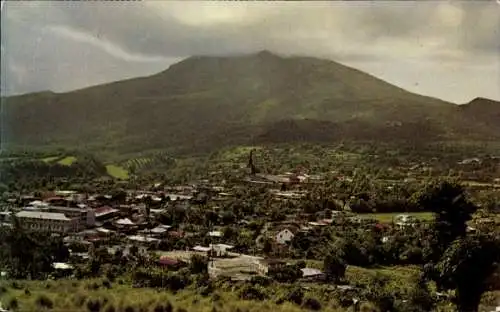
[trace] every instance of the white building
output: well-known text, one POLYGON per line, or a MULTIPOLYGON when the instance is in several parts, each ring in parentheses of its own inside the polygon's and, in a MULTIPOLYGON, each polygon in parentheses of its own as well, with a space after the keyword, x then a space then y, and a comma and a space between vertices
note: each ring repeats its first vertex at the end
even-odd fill
POLYGON ((277 243, 281 244, 285 244, 289 242, 293 239, 294 235, 289 229, 283 229, 277 233, 275 238, 277 243))
POLYGON ((16 217, 19 219, 22 226, 31 230, 38 231, 46 231, 50 232, 63 233, 74 232, 78 230, 78 225, 79 223, 77 218, 70 218, 66 217, 63 213, 43 212, 37 211, 28 211, 24 210, 16 214, 16 217))

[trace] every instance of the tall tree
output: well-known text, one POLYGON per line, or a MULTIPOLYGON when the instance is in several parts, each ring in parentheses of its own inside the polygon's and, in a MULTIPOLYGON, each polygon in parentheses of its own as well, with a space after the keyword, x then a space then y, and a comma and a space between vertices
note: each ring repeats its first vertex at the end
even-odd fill
POLYGON ((462 312, 477 312, 481 296, 486 289, 488 277, 495 271, 497 261, 500 259, 500 242, 497 238, 481 235, 476 235, 461 239, 455 240, 444 253, 442 258, 432 269, 431 275, 440 289, 450 289, 455 290, 457 311, 462 312))
POLYGON ((432 184, 428 187, 418 196, 417 203, 420 208, 425 211, 433 211, 436 215, 434 225, 435 234, 437 235, 437 244, 435 253, 431 260, 437 260, 451 242, 460 237, 464 237, 467 229, 467 221, 471 220, 473 214, 478 208, 468 199, 464 189, 461 185, 451 182, 445 181, 432 184))

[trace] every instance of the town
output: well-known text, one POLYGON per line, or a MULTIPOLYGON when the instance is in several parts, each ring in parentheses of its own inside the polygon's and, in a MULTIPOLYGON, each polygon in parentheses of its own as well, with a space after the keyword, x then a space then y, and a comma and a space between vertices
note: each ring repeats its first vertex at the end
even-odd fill
MULTIPOLYGON (((381 182, 387 198, 377 198, 382 192, 362 188, 359 176, 326 176, 320 173, 311 174, 302 166, 282 174, 261 173, 255 164, 255 155, 250 151, 247 162, 237 179, 219 182, 202 179, 193 184, 169 185, 158 182, 141 188, 112 190, 106 193, 91 193, 74 190, 56 190, 5 196, 4 210, 0 212, 1 226, 5 229, 14 229, 60 238, 67 251, 50 263, 51 268, 31 273, 26 271, 17 277, 36 278, 92 277, 102 274, 113 279, 120 275, 103 268, 107 263, 122 263, 122 273, 129 257, 138 257, 142 263, 161 272, 175 272, 193 266, 192 261, 204 263, 207 278, 214 281, 251 282, 259 278, 269 278, 280 283, 297 283, 306 289, 312 285, 334 287, 342 293, 344 305, 359 307, 366 286, 350 282, 346 275, 346 269, 352 266, 367 267, 382 265, 420 265, 425 263, 429 246, 417 235, 429 235, 434 218, 441 208, 426 204, 422 196, 411 200, 406 194, 413 188, 416 194, 424 194, 413 185, 418 176, 403 183, 399 181, 381 182), (94 272, 88 272, 88 263, 94 263, 97 254, 101 262, 94 272)), ((480 203, 480 213, 467 220, 466 233, 495 231, 497 220, 495 216, 499 202, 480 203)), ((476 198, 495 198, 500 191, 496 183, 474 182, 462 189, 446 184, 438 184, 435 196, 447 198, 446 192, 469 192, 476 198)), ((149 285, 136 273, 132 283, 136 285, 149 285)), ((445 292, 437 292, 442 301, 450 297, 445 292)), ((3 271, 2 278, 9 278, 9 272, 3 271)), ((464 169, 464 161, 455 164, 464 169)))

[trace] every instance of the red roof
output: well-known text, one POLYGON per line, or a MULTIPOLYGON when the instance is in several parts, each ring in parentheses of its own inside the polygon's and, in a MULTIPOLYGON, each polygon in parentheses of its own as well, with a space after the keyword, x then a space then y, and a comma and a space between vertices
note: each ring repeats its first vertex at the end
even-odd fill
POLYGON ((163 256, 156 262, 159 264, 163 266, 174 266, 180 263, 179 262, 179 261, 175 259, 169 257, 163 256))
POLYGON ((50 202, 50 201, 63 200, 63 199, 62 197, 54 196, 52 197, 46 198, 45 201, 50 202))
POLYGON ((107 206, 101 206, 103 207, 95 208, 94 210, 97 216, 98 215, 104 215, 110 213, 112 213, 114 212, 119 211, 111 207, 107 206))
POLYGON ((170 236, 179 237, 183 237, 184 235, 185 234, 181 231, 170 231, 169 234, 170 236))

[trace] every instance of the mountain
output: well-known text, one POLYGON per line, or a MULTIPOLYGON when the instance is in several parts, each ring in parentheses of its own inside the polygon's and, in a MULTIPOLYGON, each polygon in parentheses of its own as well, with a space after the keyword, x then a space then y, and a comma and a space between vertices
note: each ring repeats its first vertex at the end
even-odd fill
POLYGON ((360 140, 407 140, 416 141, 456 139, 499 139, 498 103, 481 99, 462 106, 411 93, 363 72, 332 61, 308 57, 282 57, 266 50, 255 54, 226 57, 192 56, 155 75, 110 83, 65 93, 42 92, 3 98, 3 120, 2 135, 4 142, 12 145, 85 147, 89 149, 134 152, 146 149, 168 149, 183 152, 205 151, 233 144, 253 144, 266 142, 360 140))
POLYGON ((500 102, 489 99, 483 98, 475 98, 475 99, 466 104, 459 106, 459 110, 462 114, 462 118, 472 121, 471 124, 485 131, 487 129, 491 132, 500 133, 500 102))

